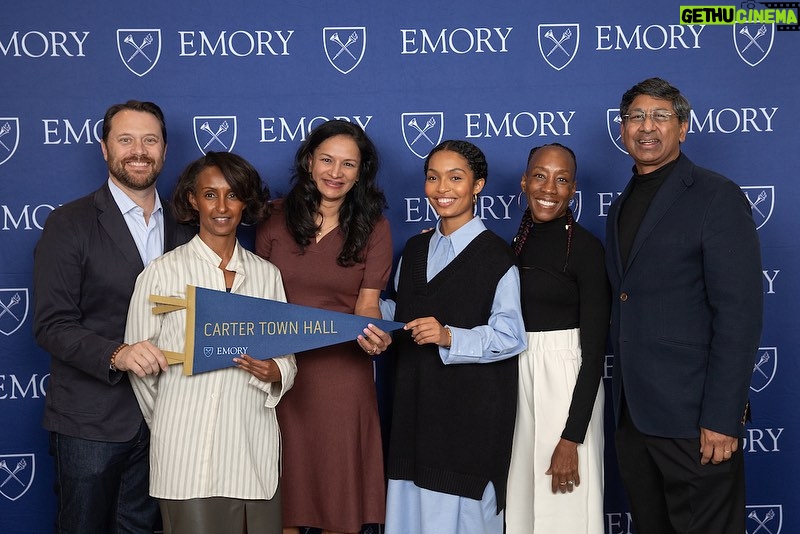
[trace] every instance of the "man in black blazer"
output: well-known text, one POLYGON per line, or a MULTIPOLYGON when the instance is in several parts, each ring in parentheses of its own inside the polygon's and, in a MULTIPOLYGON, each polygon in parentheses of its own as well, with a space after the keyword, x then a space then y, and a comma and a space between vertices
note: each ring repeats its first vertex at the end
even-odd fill
POLYGON ((158 516, 157 503, 149 497, 149 434, 126 374, 129 370, 141 376, 167 369, 167 362, 159 349, 146 341, 129 346, 122 343, 128 307, 136 278, 149 261, 191 238, 192 229, 177 225, 156 191, 156 179, 163 166, 167 141, 163 113, 155 103, 132 101, 110 107, 105 114, 101 147, 110 172, 107 182, 94 193, 56 209, 49 215, 34 254, 34 332, 37 341, 51 356, 51 370, 43 424, 50 433, 50 451, 55 461, 55 487, 58 503, 55 532, 93 533, 120 532, 151 533, 158 516))
POLYGON ((748 201, 738 186, 722 176, 694 165, 679 149, 687 134, 690 106, 679 90, 657 77, 640 82, 625 93, 620 106, 622 139, 634 162, 633 177, 608 212, 606 261, 613 292, 611 335, 614 352, 613 393, 617 421, 616 442, 621 475, 630 503, 636 531, 643 534, 725 534, 745 531, 745 482, 741 438, 749 411, 748 392, 762 327, 762 280, 759 242, 748 201))

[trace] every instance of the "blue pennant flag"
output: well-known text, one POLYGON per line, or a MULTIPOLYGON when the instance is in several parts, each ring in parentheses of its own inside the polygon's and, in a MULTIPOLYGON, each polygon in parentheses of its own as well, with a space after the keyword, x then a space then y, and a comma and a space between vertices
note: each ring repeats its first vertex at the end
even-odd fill
POLYGON ((192 286, 187 286, 187 300, 151 295, 150 300, 160 305, 153 308, 153 313, 162 313, 187 308, 185 354, 164 352, 170 363, 183 363, 184 374, 189 375, 234 366, 232 359, 244 353, 260 360, 355 340, 370 323, 387 332, 402 328, 404 323, 359 316, 192 286))

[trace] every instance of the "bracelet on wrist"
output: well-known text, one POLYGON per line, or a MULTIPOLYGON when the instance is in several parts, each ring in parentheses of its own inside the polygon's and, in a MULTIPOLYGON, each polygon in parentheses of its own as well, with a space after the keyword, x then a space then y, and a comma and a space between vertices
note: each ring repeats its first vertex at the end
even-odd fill
POLYGON ((125 343, 123 343, 117 347, 111 355, 110 359, 110 363, 109 367, 111 371, 116 372, 118 371, 117 366, 116 368, 115 361, 117 356, 121 350, 129 345, 125 343))

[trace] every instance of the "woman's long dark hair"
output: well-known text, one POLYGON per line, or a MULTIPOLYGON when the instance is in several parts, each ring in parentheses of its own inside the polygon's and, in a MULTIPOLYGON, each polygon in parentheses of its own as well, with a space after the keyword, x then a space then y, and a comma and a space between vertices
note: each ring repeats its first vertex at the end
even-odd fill
POLYGON ((346 267, 364 261, 363 253, 372 232, 387 205, 384 193, 377 186, 376 179, 379 165, 377 149, 360 126, 343 120, 330 120, 315 128, 299 148, 295 156, 294 173, 292 178, 293 186, 284 202, 287 227, 296 242, 304 249, 315 237, 318 229, 316 217, 322 197, 311 176, 309 162, 318 146, 326 140, 337 135, 345 135, 353 139, 359 148, 361 161, 357 181, 347 194, 339 211, 339 226, 344 235, 344 242, 337 259, 338 264, 346 267))

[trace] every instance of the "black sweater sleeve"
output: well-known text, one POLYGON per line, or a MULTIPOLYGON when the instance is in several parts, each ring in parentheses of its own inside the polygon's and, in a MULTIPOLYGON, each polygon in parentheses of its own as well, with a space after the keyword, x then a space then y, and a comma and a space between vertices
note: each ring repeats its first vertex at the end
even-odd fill
POLYGON ((582 362, 573 394, 568 418, 561 437, 574 442, 582 443, 591 417, 594 404, 603 373, 610 316, 610 287, 605 268, 603 247, 594 236, 588 234, 587 239, 576 240, 569 268, 574 270, 578 286, 580 303, 579 312, 580 337, 582 353, 582 362))

